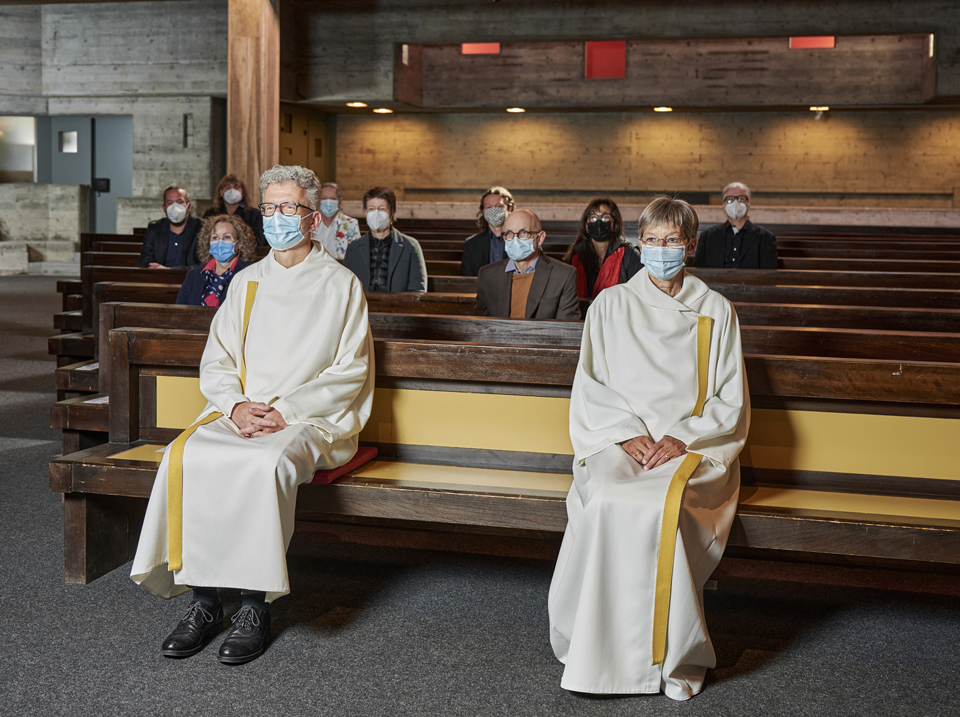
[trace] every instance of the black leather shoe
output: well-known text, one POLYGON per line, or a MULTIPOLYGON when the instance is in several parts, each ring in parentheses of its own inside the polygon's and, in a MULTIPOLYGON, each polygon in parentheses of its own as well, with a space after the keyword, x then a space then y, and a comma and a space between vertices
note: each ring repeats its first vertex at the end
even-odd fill
POLYGON ((269 610, 260 610, 251 606, 243 606, 232 619, 233 624, 219 650, 218 659, 222 664, 242 664, 252 661, 264 653, 270 628, 271 619, 269 610))
POLYGON ((215 608, 207 606, 200 602, 196 601, 190 604, 185 614, 177 626, 164 641, 161 651, 164 656, 175 658, 182 658, 191 656, 202 650, 208 640, 223 629, 223 612, 222 605, 218 603, 215 608))

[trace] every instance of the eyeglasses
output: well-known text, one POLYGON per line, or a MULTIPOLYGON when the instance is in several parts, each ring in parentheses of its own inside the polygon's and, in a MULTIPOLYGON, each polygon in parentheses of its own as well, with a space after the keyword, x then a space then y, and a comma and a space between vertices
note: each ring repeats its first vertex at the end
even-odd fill
POLYGON ((737 202, 745 204, 749 202, 749 198, 745 195, 741 195, 739 196, 734 196, 724 197, 722 201, 725 204, 731 204, 737 202))
POLYGON ((315 210, 295 202, 285 202, 280 204, 266 203, 259 204, 259 208, 263 216, 268 217, 272 216, 279 207, 282 215, 291 216, 297 214, 298 208, 302 208, 313 214, 315 210))
POLYGON ((526 239, 535 237, 541 232, 532 230, 523 229, 518 232, 507 231, 502 232, 502 238, 506 241, 513 241, 515 238, 526 239))
POLYGON ((609 223, 613 221, 613 217, 610 213, 605 213, 599 214, 591 213, 587 218, 587 223, 594 223, 598 221, 601 221, 605 223, 609 223))
POLYGON ((685 245, 689 241, 685 238, 677 237, 658 238, 656 237, 649 237, 645 238, 640 238, 640 244, 647 246, 656 246, 663 245, 669 247, 677 247, 685 245))

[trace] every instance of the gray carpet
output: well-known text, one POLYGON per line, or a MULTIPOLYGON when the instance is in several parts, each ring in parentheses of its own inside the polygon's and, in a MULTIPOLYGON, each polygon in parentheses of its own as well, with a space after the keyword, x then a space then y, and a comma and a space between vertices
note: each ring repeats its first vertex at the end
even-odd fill
POLYGON ((681 705, 661 696, 594 698, 567 693, 558 687, 562 668, 554 659, 547 638, 546 596, 553 565, 548 561, 357 545, 302 531, 294 540, 289 557, 293 594, 274 603, 274 638, 265 656, 250 665, 224 668, 216 660, 217 641, 193 658, 175 662, 159 655, 159 644, 187 605, 184 596, 166 603, 134 585, 123 568, 87 586, 65 585, 62 579, 62 510, 58 497, 47 490, 47 460, 58 452, 58 432, 48 428, 54 363, 46 354, 46 339, 59 304, 54 279, 43 277, 0 277, 0 605, 0 715, 671 715, 959 715, 960 698, 952 682, 960 672, 960 608, 956 598, 742 579, 707 595, 707 613, 719 660, 702 694, 681 705))

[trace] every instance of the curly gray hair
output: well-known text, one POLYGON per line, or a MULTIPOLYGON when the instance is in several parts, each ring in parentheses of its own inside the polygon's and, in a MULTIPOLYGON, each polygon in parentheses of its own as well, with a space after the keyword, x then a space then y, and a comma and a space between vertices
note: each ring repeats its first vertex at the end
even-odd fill
POLYGON ((321 189, 319 180, 313 171, 305 167, 295 166, 276 165, 261 175, 259 182, 261 197, 265 192, 268 186, 272 184, 291 183, 304 190, 307 206, 314 210, 318 210, 320 199, 321 189))

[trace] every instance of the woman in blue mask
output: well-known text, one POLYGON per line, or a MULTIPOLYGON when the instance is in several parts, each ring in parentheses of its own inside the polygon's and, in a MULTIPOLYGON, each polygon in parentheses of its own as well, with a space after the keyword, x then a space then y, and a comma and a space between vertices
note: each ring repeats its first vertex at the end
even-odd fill
POLYGON ((628 282, 602 290, 588 310, 570 404, 570 439, 574 450, 573 483, 567 499, 568 522, 549 594, 550 636, 555 655, 565 666, 561 686, 574 692, 605 694, 664 693, 674 700, 685 700, 702 690, 705 672, 717 662, 703 615, 702 588, 722 556, 736 511, 740 480, 738 456, 747 438, 750 410, 737 317, 731 303, 684 269, 685 260, 694 254, 699 221, 693 207, 682 201, 660 196, 645 208, 638 223, 644 268, 628 282))
POLYGON ((238 216, 226 214, 207 218, 199 234, 197 252, 203 264, 188 272, 177 296, 177 304, 218 307, 225 296, 226 290, 235 273, 255 261, 256 240, 250 227, 238 216))

